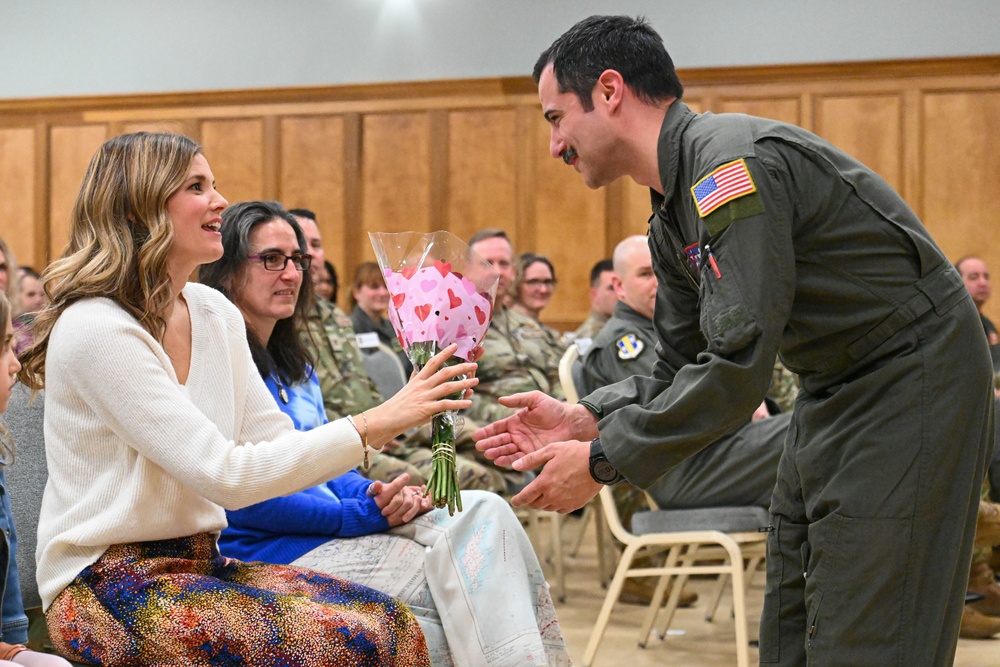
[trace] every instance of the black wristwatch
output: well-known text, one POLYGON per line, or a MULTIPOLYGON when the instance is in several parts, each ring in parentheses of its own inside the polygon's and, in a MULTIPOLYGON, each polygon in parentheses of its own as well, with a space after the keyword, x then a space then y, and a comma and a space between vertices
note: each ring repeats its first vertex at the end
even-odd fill
POLYGON ((615 484, 625 479, 609 461, 605 455, 598 436, 591 442, 589 463, 590 473, 593 479, 600 484, 609 485, 615 484))

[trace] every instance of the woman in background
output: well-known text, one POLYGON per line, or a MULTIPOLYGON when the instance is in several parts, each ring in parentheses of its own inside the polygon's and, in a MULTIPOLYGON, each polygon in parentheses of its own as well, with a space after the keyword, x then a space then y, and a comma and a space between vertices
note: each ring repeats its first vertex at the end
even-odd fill
POLYGON ((351 289, 351 298, 353 309, 350 316, 356 334, 377 334, 379 342, 385 344, 398 355, 408 376, 413 370, 412 364, 404 352, 388 316, 388 310, 390 295, 378 264, 371 262, 364 262, 356 268, 351 289))

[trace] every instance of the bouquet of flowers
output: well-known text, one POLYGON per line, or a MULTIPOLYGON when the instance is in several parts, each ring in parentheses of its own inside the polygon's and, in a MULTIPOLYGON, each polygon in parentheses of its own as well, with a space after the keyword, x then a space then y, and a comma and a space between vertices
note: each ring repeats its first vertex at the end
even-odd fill
MULTIPOLYGON (((450 364, 471 360, 480 345, 490 324, 499 275, 489 263, 471 251, 467 244, 447 231, 422 234, 414 232, 369 234, 379 264, 391 296, 388 315, 401 345, 416 369, 421 369, 431 357, 450 344, 457 343, 458 349, 450 364)), ((460 492, 455 464, 455 446, 456 414, 447 411, 432 418, 432 472, 427 483, 426 493, 438 509, 447 506, 450 514, 462 509, 460 492)))

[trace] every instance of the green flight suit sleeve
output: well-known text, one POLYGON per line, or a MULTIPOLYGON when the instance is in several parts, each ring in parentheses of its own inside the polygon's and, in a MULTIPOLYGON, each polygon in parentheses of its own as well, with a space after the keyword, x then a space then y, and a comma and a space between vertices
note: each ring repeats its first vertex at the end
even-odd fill
POLYGON ((633 377, 587 396, 581 401, 598 416, 601 441, 608 459, 631 483, 646 488, 676 465, 747 420, 766 394, 783 329, 789 316, 795 288, 795 266, 791 232, 793 207, 784 194, 783 180, 791 176, 782 170, 780 160, 746 159, 764 210, 736 220, 711 237, 703 230, 701 248, 710 245, 722 278, 716 276, 705 255, 702 259, 698 292, 678 267, 677 255, 684 256, 676 242, 672 244, 663 220, 651 220, 650 243, 654 269, 660 282, 655 311, 658 358, 651 377, 633 377))

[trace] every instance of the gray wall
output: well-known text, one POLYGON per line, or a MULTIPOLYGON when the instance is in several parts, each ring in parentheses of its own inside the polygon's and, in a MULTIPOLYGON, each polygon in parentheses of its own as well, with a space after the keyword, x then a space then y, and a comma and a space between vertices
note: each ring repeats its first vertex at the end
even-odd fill
POLYGON ((645 14, 662 36, 680 68, 1000 54, 1000 0, 704 0, 700 3, 671 0, 343 0, 157 0, 0 0, 0 98, 231 89, 527 75, 540 51, 574 22, 593 13, 645 14))

